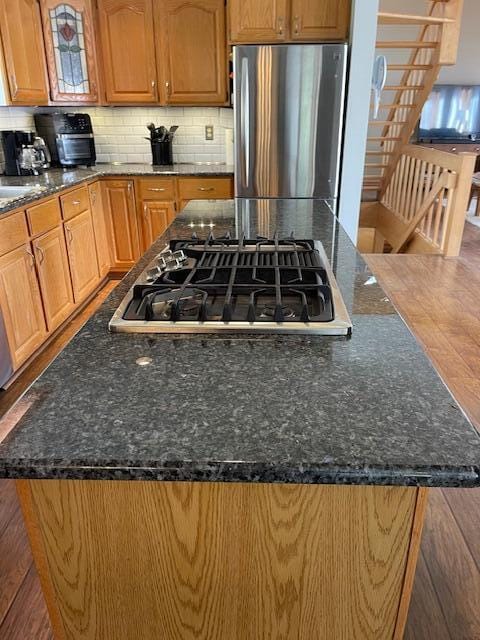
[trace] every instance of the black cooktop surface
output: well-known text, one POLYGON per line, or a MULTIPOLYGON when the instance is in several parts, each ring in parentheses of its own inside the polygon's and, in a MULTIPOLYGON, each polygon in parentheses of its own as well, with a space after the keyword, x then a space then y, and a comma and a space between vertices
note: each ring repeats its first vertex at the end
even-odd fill
POLYGON ((266 322, 286 323, 297 322, 330 322, 334 317, 332 294, 327 273, 313 240, 297 240, 292 236, 282 239, 276 235, 271 239, 260 237, 253 239, 232 239, 228 235, 217 239, 211 233, 207 240, 200 240, 195 236, 190 240, 171 240, 167 250, 158 256, 146 272, 147 282, 135 285, 132 298, 123 315, 124 320, 189 321, 247 322, 251 323, 266 322))

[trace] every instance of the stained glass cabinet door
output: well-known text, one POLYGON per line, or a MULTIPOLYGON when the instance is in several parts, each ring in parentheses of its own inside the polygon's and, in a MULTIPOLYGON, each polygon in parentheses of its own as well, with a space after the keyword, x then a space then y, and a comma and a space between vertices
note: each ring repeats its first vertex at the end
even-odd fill
POLYGON ((97 102, 98 98, 97 75, 92 10, 91 0, 69 0, 63 3, 56 0, 41 0, 42 16, 52 101, 57 102, 97 102))

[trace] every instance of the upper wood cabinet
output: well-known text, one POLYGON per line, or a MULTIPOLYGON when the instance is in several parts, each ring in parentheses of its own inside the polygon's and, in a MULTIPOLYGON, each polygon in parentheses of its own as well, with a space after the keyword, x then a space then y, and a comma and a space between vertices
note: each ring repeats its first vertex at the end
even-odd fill
POLYGON ((24 245, 0 257, 0 306, 4 321, 13 366, 15 370, 37 350, 46 338, 46 330, 42 307, 42 303, 35 270, 35 259, 29 245, 24 245))
POLYGON ((228 0, 230 37, 231 42, 262 43, 284 41, 288 18, 288 0, 228 0))
POLYGON ((230 42, 235 43, 259 43, 299 41, 312 42, 347 39, 349 30, 351 0, 261 0, 228 0, 229 16, 230 42))
POLYGON ((98 0, 99 27, 103 61, 106 96, 108 103, 148 103, 157 102, 157 77, 156 70, 152 0, 98 0))
POLYGON ((39 7, 36 0, 0 0, 0 29, 2 41, 5 70, 12 104, 38 105, 47 104, 49 99, 45 58, 39 7))
POLYGON ((97 62, 96 62, 92 4, 91 0, 69 0, 65 3, 58 0, 40 0, 41 6, 46 55, 52 100, 56 102, 96 102, 98 98, 97 62))
POLYGON ((350 0, 291 0, 291 11, 290 34, 291 39, 297 41, 343 40, 348 38, 350 15, 350 0))
POLYGON ((226 38, 225 29, 225 9, 224 0, 158 0, 155 4, 156 10, 155 21, 156 48, 160 51, 159 66, 163 98, 166 104, 227 104, 226 38))

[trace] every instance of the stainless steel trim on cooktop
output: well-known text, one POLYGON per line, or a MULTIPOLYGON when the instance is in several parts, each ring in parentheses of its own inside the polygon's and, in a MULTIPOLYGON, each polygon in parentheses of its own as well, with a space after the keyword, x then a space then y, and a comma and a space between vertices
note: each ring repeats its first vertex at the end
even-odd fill
POLYGON ((157 264, 157 259, 153 260, 137 279, 114 314, 109 324, 109 330, 113 332, 136 333, 211 333, 226 332, 235 333, 239 332, 268 334, 272 333, 287 334, 346 335, 351 333, 352 325, 349 315, 344 303, 336 280, 321 242, 315 241, 315 249, 319 252, 322 263, 327 273, 332 294, 334 313, 334 320, 327 322, 290 322, 286 323, 266 322, 250 323, 246 321, 241 322, 237 321, 224 322, 220 321, 179 321, 175 322, 157 321, 124 320, 123 315, 133 297, 133 287, 137 284, 145 284, 147 280, 147 272, 157 264))

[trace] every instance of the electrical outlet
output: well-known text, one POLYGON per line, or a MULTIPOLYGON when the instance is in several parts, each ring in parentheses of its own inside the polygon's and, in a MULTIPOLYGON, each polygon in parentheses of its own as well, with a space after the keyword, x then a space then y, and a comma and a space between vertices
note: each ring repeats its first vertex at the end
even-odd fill
POLYGON ((214 140, 214 126, 212 125, 206 125, 205 128, 205 138, 207 141, 211 141, 214 140))

